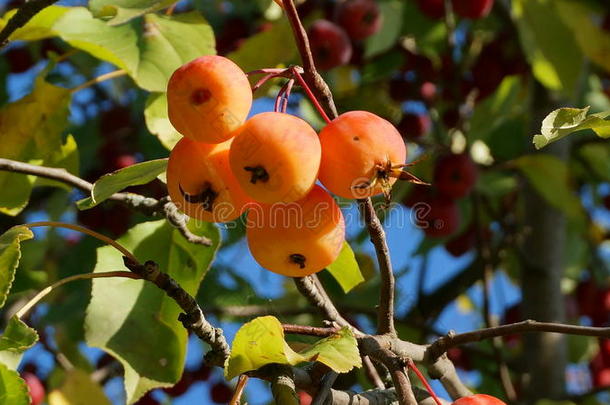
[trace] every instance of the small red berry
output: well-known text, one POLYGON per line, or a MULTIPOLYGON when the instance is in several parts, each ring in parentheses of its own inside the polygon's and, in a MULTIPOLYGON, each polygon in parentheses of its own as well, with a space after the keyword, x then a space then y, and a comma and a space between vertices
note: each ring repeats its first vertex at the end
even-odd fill
POLYGON ((433 19, 442 19, 445 15, 445 11, 444 0, 417 0, 417 3, 421 11, 427 16, 433 19))
POLYGON ((178 397, 182 395, 187 392, 191 385, 194 381, 193 377, 189 372, 184 372, 181 378, 174 386, 162 389, 170 396, 173 397, 178 397))
POLYGON ((362 40, 378 32, 381 27, 382 21, 382 16, 376 2, 372 0, 348 0, 340 4, 337 13, 337 21, 345 30, 351 39, 356 40, 362 40))
POLYGON ((429 115, 423 114, 405 113, 397 126, 398 129, 403 138, 410 140, 415 140, 420 138, 430 132, 431 126, 432 124, 429 115))
POLYGON ((455 202, 439 195, 429 197, 429 198, 419 204, 415 204, 413 208, 417 221, 417 225, 421 228, 428 237, 445 237, 450 235, 456 231, 459 226, 459 210, 455 202))
POLYGON ((471 226, 467 230, 451 239, 445 244, 445 248, 451 255, 455 257, 459 257, 468 252, 475 245, 476 239, 476 229, 471 226))
POLYGON ((464 18, 475 19, 479 19, 487 16, 490 12, 494 4, 494 0, 452 0, 453 10, 459 15, 464 18))
POLYGON ((211 398, 214 403, 223 404, 228 403, 231 399, 233 395, 233 389, 229 387, 226 383, 222 382, 218 382, 211 387, 210 394, 211 398))
POLYGON ((475 164, 467 154, 452 154, 446 155, 437 160, 434 173, 434 183, 440 194, 453 199, 458 199, 463 197, 469 193, 475 184, 478 177, 478 170, 475 164))
POLYGON ((304 391, 299 391, 298 393, 300 404, 301 405, 311 405, 312 401, 312 396, 306 392, 304 391))
POLYGON ((308 32, 312 53, 316 63, 321 70, 328 70, 348 63, 352 55, 352 47, 346 32, 339 26, 327 20, 318 20, 310 26, 308 32))
POLYGON ((460 398, 453 402, 453 405, 506 405, 504 402, 492 396, 484 394, 477 394, 469 396, 460 398))
POLYGON ((27 372, 23 372, 22 377, 25 381, 27 385, 31 401, 30 405, 37 405, 41 404, 44 400, 45 394, 45 389, 42 383, 38 377, 34 374, 27 372))

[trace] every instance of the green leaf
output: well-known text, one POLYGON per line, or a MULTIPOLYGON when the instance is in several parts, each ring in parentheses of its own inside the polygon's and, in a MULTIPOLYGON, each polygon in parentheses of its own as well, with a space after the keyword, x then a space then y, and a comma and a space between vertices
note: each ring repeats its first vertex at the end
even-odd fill
POLYGON ((348 292, 361 283, 364 282, 364 278, 361 272, 353 251, 348 243, 345 241, 338 258, 330 265, 326 268, 337 281, 345 293, 348 292))
POLYGON ((401 33, 403 20, 403 14, 404 2, 392 0, 379 3, 379 8, 383 19, 381 29, 376 33, 365 40, 365 57, 369 57, 377 55, 386 51, 393 47, 401 33))
POLYGON ((176 2, 176 0, 90 0, 89 7, 94 16, 109 19, 108 25, 118 25, 145 14, 154 12, 160 10, 169 6, 176 2))
POLYGON ((18 373, 7 368, 4 364, 0 364, 0 404, 21 405, 30 405, 30 399, 27 386, 24 380, 20 377, 18 373))
POLYGON ((91 376, 85 371, 75 368, 67 372, 62 385, 49 393, 48 398, 49 405, 76 405, 85 403, 88 405, 111 405, 110 401, 99 384, 92 380, 91 376))
POLYGON ((4 306, 10 289, 15 276, 15 272, 19 263, 21 256, 20 242, 24 240, 33 239, 33 234, 30 229, 24 226, 16 226, 11 228, 0 236, 0 308, 4 306))
MULTIPOLYGON (((0 111, 0 133, 2 137, 0 144, 0 157, 24 162, 33 161, 41 162, 50 159, 63 149, 61 135, 68 123, 69 105, 71 94, 69 90, 49 84, 40 77, 36 79, 33 92, 27 96, 15 102, 4 106, 0 111)), ((0 195, 0 212, 9 215, 17 215, 27 204, 35 178, 16 173, 0 172, 0 187, 3 191, 0 195)))
MULTIPOLYGON (((43 166, 51 167, 62 168, 73 174, 77 174, 79 171, 80 158, 77 143, 72 135, 68 135, 65 143, 57 150, 52 152, 42 163, 43 166)), ((46 186, 52 186, 71 191, 72 187, 62 182, 38 177, 34 184, 35 187, 46 186)))
POLYGON ((575 132, 587 129, 591 129, 599 136, 603 138, 610 138, 610 120, 605 119, 610 116, 610 112, 605 112, 588 115, 589 106, 582 109, 574 108, 561 108, 552 112, 542 121, 541 134, 534 136, 533 141, 536 148, 539 149, 551 143, 559 140, 575 132))
POLYGON ((99 204, 114 194, 128 187, 133 186, 146 184, 156 179, 158 175, 164 172, 167 166, 167 159, 157 159, 135 164, 118 170, 103 176, 95 182, 91 191, 91 197, 86 198, 77 202, 78 209, 89 209, 99 204))
POLYGON ((355 367, 361 367, 361 360, 356 339, 351 331, 347 328, 342 328, 340 331, 333 335, 323 339, 317 342, 308 349, 299 352, 299 354, 309 359, 323 363, 338 373, 346 373, 355 367))
POLYGON ((587 164, 587 169, 592 171, 596 176, 605 181, 610 182, 610 142, 603 143, 588 143, 581 146, 578 150, 578 154, 587 164))
POLYGON ((341 330, 337 334, 321 340, 310 347, 298 353, 293 350, 285 340, 282 326, 278 319, 272 316, 265 316, 256 318, 242 326, 238 331, 232 345, 231 355, 225 366, 225 375, 227 379, 231 379, 238 375, 248 371, 255 370, 265 365, 273 363, 294 365, 307 361, 320 361, 335 371, 341 373, 349 372, 353 367, 361 367, 361 361, 356 340, 350 330, 346 328, 341 330))
POLYGON ((182 135, 176 131, 169 120, 168 115, 167 100, 166 93, 151 93, 148 97, 144 113, 146 124, 149 131, 158 138, 162 145, 170 151, 174 146, 182 137, 182 135))
MULTIPOLYGON (((92 294, 85 321, 86 341, 90 346, 98 347, 113 355, 123 364, 125 371, 125 390, 128 403, 133 403, 147 391, 157 387, 172 386, 180 377, 184 367, 187 339, 186 331, 177 319, 181 311, 174 301, 153 284, 140 280, 118 279, 98 279, 93 281, 92 294)), ((214 246, 208 247, 188 243, 181 234, 164 220, 138 224, 118 240, 141 261, 152 260, 159 264, 161 269, 172 277, 190 294, 195 294, 216 253, 220 237, 215 224, 190 222, 189 226, 194 233, 211 237, 214 246)), ((94 272, 106 272, 123 268, 121 254, 107 245, 97 250, 98 258, 94 272)))
MULTIPOLYGON (((9 38, 10 41, 20 40, 33 41, 55 36, 56 34, 52 28, 54 24, 61 16, 67 12, 70 8, 61 6, 52 5, 43 9, 31 19, 22 27, 14 31, 9 38)), ((14 9, 7 12, 0 20, 0 29, 4 28, 10 18, 16 13, 17 9, 14 9)))
POLYGON ((22 353, 34 345, 38 340, 38 335, 36 331, 28 326, 14 315, 10 319, 3 333, 0 337, 0 363, 1 363, 12 369, 16 369, 21 359, 22 353))
POLYGON ((557 209, 562 211, 569 217, 580 223, 584 220, 584 212, 580 200, 572 188, 570 182, 568 168, 565 162, 554 156, 542 154, 536 154, 523 156, 513 161, 514 165, 521 171, 541 197, 543 197, 549 204, 557 209))
POLYGON ((562 91, 566 96, 572 96, 580 79, 584 59, 581 49, 574 36, 573 32, 560 17, 558 10, 558 1, 536 0, 517 0, 512 2, 513 6, 513 13, 520 36, 521 43, 530 63, 535 77, 545 86, 550 89, 562 91))
POLYGON ((133 20, 126 24, 118 26, 112 26, 94 17, 86 8, 74 7, 57 21, 53 28, 62 38, 75 47, 89 53, 99 59, 109 62, 126 71, 140 87, 146 90, 160 92, 165 91, 170 76, 178 67, 202 55, 215 54, 215 43, 212 29, 204 18, 197 12, 184 13, 173 16, 150 14, 143 15, 142 20, 133 20))
POLYGON ((510 118, 511 114, 522 113, 524 102, 521 81, 519 77, 513 76, 509 76, 504 79, 500 85, 492 95, 476 105, 475 109, 470 122, 470 129, 468 132, 468 136, 471 142, 478 139, 486 141, 496 129, 510 118))
POLYGON ((293 37, 292 31, 287 19, 281 19, 268 30, 249 37, 237 50, 227 55, 228 58, 232 60, 246 72, 258 69, 290 64, 297 59, 297 49, 293 37))
POLYGON ((10 318, 10 319, 3 333, 0 337, 0 351, 10 350, 22 352, 33 346, 39 338, 35 330, 26 325, 25 323, 15 316, 10 318))

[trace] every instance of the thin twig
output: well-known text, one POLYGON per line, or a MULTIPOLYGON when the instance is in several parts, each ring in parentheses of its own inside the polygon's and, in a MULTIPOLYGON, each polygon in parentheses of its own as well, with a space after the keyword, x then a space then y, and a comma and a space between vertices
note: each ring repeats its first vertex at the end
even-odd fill
MULTIPOLYGON (((490 297, 491 295, 490 286, 494 268, 491 256, 491 250, 487 240, 483 234, 481 220, 481 209, 480 196, 475 192, 472 197, 474 214, 474 220, 476 243, 478 254, 482 261, 483 269, 482 275, 483 289, 483 311, 486 328, 497 326, 497 324, 491 316, 490 303, 490 297)), ((493 338, 491 342, 498 369, 500 379, 504 392, 511 403, 517 401, 517 396, 516 391, 511 379, 508 367, 503 357, 502 344, 498 338, 493 338)))
POLYGON ((378 334, 384 334, 388 333, 392 335, 396 334, 394 323, 394 306, 395 282, 390 255, 383 227, 375 212, 371 199, 366 199, 358 200, 359 205, 370 235, 371 240, 375 248, 380 268, 381 284, 380 298, 378 312, 378 334))
POLYGON ((112 239, 104 235, 97 232, 76 224, 72 224, 54 221, 41 221, 37 222, 29 223, 22 225, 29 228, 40 227, 54 227, 70 229, 79 232, 89 235, 113 247, 118 250, 121 254, 126 256, 135 261, 136 259, 134 255, 127 249, 119 243, 112 239))
POLYGON ((362 356, 362 362, 364 371, 367 377, 372 383, 375 388, 380 389, 384 389, 386 388, 377 370, 367 354, 366 356, 362 356))
POLYGON ((115 272, 92 273, 78 274, 64 278, 45 288, 38 293, 31 299, 16 313, 16 317, 21 319, 41 300, 47 295, 57 288, 67 283, 78 280, 120 277, 134 279, 138 279, 142 278, 138 275, 128 271, 113 271, 115 272))
POLYGON ((237 384, 233 395, 229 403, 229 405, 239 405, 245 388, 249 379, 249 377, 245 374, 241 374, 238 379, 238 383, 237 384))
POLYGON ((469 343, 478 342, 487 339, 521 333, 543 332, 558 333, 570 335, 574 335, 596 337, 610 339, 610 327, 593 327, 544 322, 538 322, 534 320, 526 320, 521 322, 493 327, 459 334, 450 333, 437 339, 427 349, 427 353, 430 359, 434 359, 439 357, 449 349, 453 347, 469 343))
POLYGON ((124 257, 124 264, 130 271, 138 275, 145 280, 153 283, 175 301, 184 312, 179 315, 178 319, 186 329, 193 332, 202 340, 210 345, 212 350, 206 354, 205 359, 208 364, 223 367, 230 354, 230 349, 222 330, 223 329, 213 327, 205 318, 201 309, 194 298, 187 292, 170 276, 160 270, 158 264, 151 261, 141 264, 124 257))
POLYGON ((418 405, 409 379, 405 371, 405 365, 403 361, 391 351, 386 349, 380 349, 370 354, 375 359, 383 364, 389 370, 397 395, 397 400, 400 405, 418 405))
MULTIPOLYGON (((133 193, 118 192, 110 196, 108 200, 120 202, 149 216, 164 216, 189 242, 206 246, 211 246, 212 242, 209 238, 193 234, 187 227, 187 219, 167 197, 159 200, 133 193)), ((8 159, 0 158, 0 171, 5 171, 37 176, 48 179, 55 180, 91 194, 94 185, 76 176, 61 168, 55 168, 35 165, 8 159)))
POLYGON ((33 17, 43 9, 57 2, 57 0, 31 0, 22 4, 17 11, 6 24, 0 32, 0 48, 6 45, 11 34, 28 23, 33 17))
POLYGON ((105 81, 108 80, 126 75, 127 73, 124 69, 119 69, 114 71, 103 74, 88 81, 78 86, 71 89, 71 93, 75 93, 79 91, 105 81))
POLYGON ((320 337, 328 337, 337 333, 340 330, 337 328, 325 328, 317 327, 302 325, 286 324, 282 324, 283 329, 284 333, 289 334, 294 334, 311 336, 320 337))

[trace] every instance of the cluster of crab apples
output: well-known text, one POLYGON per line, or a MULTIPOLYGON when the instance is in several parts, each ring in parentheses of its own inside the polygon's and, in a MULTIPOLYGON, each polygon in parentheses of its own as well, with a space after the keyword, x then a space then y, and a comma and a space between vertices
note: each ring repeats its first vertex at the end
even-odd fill
POLYGON ((203 56, 180 67, 170 78, 167 94, 169 118, 175 129, 184 136, 175 146, 170 155, 167 172, 167 184, 170 197, 180 210, 192 218, 212 222, 232 221, 244 214, 250 251, 259 264, 270 271, 293 277, 301 277, 322 270, 337 258, 344 244, 345 226, 341 211, 331 194, 350 199, 368 197, 388 191, 402 172, 407 155, 406 147, 399 133, 392 124, 376 115, 363 111, 347 112, 330 121, 318 134, 307 122, 296 116, 280 112, 263 112, 248 118, 253 98, 247 75, 233 62, 221 56, 203 56))

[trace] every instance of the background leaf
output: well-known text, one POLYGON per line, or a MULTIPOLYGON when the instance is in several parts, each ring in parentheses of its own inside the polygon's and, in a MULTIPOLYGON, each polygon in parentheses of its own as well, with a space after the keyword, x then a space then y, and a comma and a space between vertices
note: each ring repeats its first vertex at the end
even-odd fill
POLYGON ((163 146, 169 150, 171 150, 174 146, 183 136, 175 130, 168 118, 167 100, 166 93, 158 93, 151 93, 148 97, 144 114, 148 130, 157 137, 163 146))
POLYGON ((337 281, 345 293, 348 292, 361 283, 365 281, 363 277, 353 251, 348 243, 345 241, 338 258, 330 265, 326 268, 337 281))
POLYGON ((175 0, 90 0, 89 7, 95 17, 109 18, 108 24, 113 25, 119 25, 147 13, 151 13, 160 10, 169 6, 176 2, 175 0))
POLYGON ((165 91, 170 76, 181 65, 200 56, 215 53, 215 44, 212 29, 204 18, 197 12, 184 13, 173 16, 150 14, 143 15, 142 20, 133 20, 126 24, 118 26, 112 26, 96 18, 85 8, 74 7, 55 23, 53 29, 71 45, 88 53, 99 59, 109 62, 126 71, 141 88, 150 91, 165 91))
POLYGON ((48 398, 49 405, 111 405, 111 403, 98 383, 94 382, 88 373, 79 369, 72 369, 66 373, 63 384, 49 393, 48 398))
POLYGON ((610 137, 610 120, 605 120, 610 114, 610 112, 605 112, 589 115, 589 107, 580 109, 578 108, 561 108, 553 111, 543 119, 540 135, 534 135, 533 142, 536 148, 539 149, 551 143, 559 140, 575 132, 587 129, 591 129, 599 136, 605 138, 610 137))
MULTIPOLYGON (((89 345, 101 348, 119 359, 125 369, 125 388, 128 403, 132 403, 147 391, 157 387, 173 385, 180 377, 184 366, 187 338, 186 330, 177 320, 180 309, 165 293, 150 283, 128 279, 93 280, 92 298, 87 310, 86 321, 86 340, 89 345)), ((211 238, 214 246, 206 247, 188 243, 181 234, 164 220, 141 223, 117 240, 133 252, 141 261, 152 260, 159 264, 161 269, 173 277, 189 293, 195 295, 203 278, 213 259, 219 244, 219 233, 215 225, 208 223, 190 226, 194 232, 211 238)), ((98 260, 94 272, 112 271, 123 268, 121 254, 109 246, 98 249, 98 260)))
POLYGON ((26 325, 25 323, 15 316, 10 318, 4 331, 0 337, 0 362, 12 369, 16 369, 21 359, 21 356, 24 351, 32 347, 38 340, 38 335, 35 330, 26 325))
MULTIPOLYGON (((67 123, 69 103, 72 93, 67 89, 49 84, 40 77, 36 79, 33 92, 25 97, 13 103, 7 105, 0 110, 0 133, 2 137, 0 144, 0 157, 27 162, 33 160, 43 161, 49 159, 64 148, 62 144, 62 134, 67 123)), ((5 172, 0 172, 0 187, 3 191, 0 195, 0 213, 11 215, 16 215, 26 206, 35 178, 21 174, 5 172)))
POLYGON ((30 405, 30 399, 25 381, 21 379, 18 373, 9 369, 4 365, 0 364, 0 404, 21 405, 30 405))
POLYGON ((21 256, 21 252, 20 241, 27 240, 33 238, 33 234, 30 229, 24 226, 16 226, 11 228, 0 236, 0 308, 4 306, 8 294, 15 276, 15 272, 19 263, 21 256))

